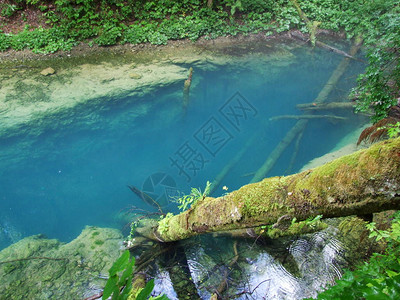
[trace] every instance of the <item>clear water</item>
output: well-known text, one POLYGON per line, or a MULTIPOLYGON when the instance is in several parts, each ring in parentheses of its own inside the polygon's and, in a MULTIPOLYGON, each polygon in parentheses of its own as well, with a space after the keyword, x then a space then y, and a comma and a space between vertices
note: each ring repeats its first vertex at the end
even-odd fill
MULTIPOLYGON (((166 200, 165 193, 189 192, 191 187, 204 187, 207 180, 212 181, 221 171, 243 148, 244 154, 238 162, 234 164, 215 192, 214 197, 224 193, 222 186, 226 186, 232 191, 249 182, 254 174, 286 133, 298 121, 294 120, 269 121, 270 117, 279 115, 302 114, 295 106, 299 103, 312 102, 342 59, 340 56, 322 50, 305 47, 292 50, 295 57, 290 64, 259 64, 258 60, 263 54, 258 52, 247 66, 242 64, 222 66, 205 65, 195 68, 189 102, 184 106, 182 94, 183 82, 164 88, 141 98, 106 99, 67 110, 35 124, 26 124, 30 130, 13 137, 0 137, 0 216, 1 228, 0 249, 20 238, 38 233, 67 242, 77 236, 85 225, 122 228, 125 222, 118 217, 120 211, 134 206, 149 211, 157 211, 133 193, 127 186, 131 185, 145 191, 157 199, 165 211, 177 211, 176 204, 166 200), (247 143, 255 134, 255 141, 251 144, 247 143)), ((268 176, 285 174, 295 172, 311 159, 326 153, 348 132, 359 126, 361 120, 350 112, 323 112, 336 114, 350 118, 346 121, 334 122, 324 119, 310 121, 304 133, 294 165, 288 170, 294 148, 293 144, 288 147, 268 176)), ((329 97, 328 101, 342 101, 346 99, 347 92, 355 83, 356 75, 362 71, 363 66, 360 62, 352 61, 346 73, 329 97)))

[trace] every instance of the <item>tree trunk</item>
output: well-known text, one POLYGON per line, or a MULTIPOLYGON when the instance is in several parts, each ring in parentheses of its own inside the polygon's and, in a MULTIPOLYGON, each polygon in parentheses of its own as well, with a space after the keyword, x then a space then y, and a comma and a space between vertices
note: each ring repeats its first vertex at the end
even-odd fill
POLYGON ((198 202, 190 209, 178 215, 166 218, 147 230, 142 230, 148 238, 166 242, 181 240, 202 233, 248 228, 274 224, 279 220, 295 218, 300 221, 312 216, 323 215, 323 217, 340 217, 352 215, 363 215, 391 209, 400 209, 400 137, 379 143, 368 148, 340 158, 320 167, 289 176, 268 178, 256 183, 249 184, 227 195, 216 198, 208 197, 198 202))

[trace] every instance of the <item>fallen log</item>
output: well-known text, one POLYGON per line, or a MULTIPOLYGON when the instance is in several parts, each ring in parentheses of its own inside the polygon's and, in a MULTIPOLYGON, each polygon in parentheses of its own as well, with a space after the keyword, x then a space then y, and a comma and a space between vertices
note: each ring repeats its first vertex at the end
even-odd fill
POLYGON ((238 190, 217 198, 208 197, 199 201, 188 210, 174 216, 161 220, 153 226, 144 231, 148 238, 164 242, 169 242, 185 239, 198 234, 248 228, 274 224, 283 218, 289 220, 295 218, 299 221, 320 215, 326 218, 369 214, 387 210, 400 209, 400 137, 372 145, 371 147, 340 158, 317 168, 308 170, 300 173, 284 177, 274 177, 244 186, 238 190))
MULTIPOLYGON (((361 61, 363 60, 358 59, 342 50, 336 48, 320 41, 315 40, 315 45, 321 48, 323 48, 330 51, 348 58, 356 60, 361 61)), ((308 38, 301 33, 296 31, 292 31, 294 32, 291 32, 291 36, 305 42, 308 42, 309 38, 308 38)))
POLYGON ((354 102, 331 102, 329 103, 308 103, 298 104, 297 103, 296 108, 303 110, 323 110, 342 109, 352 109, 356 106, 354 102))
POLYGON ((347 120, 347 118, 333 115, 280 115, 282 116, 277 116, 269 118, 270 121, 273 121, 285 119, 298 119, 296 120, 305 119, 324 119, 343 120, 347 120))

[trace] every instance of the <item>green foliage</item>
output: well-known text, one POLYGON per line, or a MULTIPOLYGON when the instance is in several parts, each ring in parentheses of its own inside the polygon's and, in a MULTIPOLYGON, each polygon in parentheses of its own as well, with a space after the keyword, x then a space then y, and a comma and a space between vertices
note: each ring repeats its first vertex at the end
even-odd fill
POLYGON ((104 288, 102 299, 104 300, 112 295, 112 299, 127 299, 132 286, 133 273, 133 269, 135 262, 134 256, 130 261, 130 254, 128 250, 127 250, 117 259, 109 270, 109 277, 104 288))
POLYGON ((188 195, 184 195, 176 199, 176 201, 179 205, 178 207, 181 211, 185 211, 190 205, 192 207, 196 202, 205 198, 209 195, 211 188, 211 183, 207 180, 206 186, 203 193, 201 189, 193 188, 191 189, 191 193, 188 195))
MULTIPOLYGON (((130 255, 129 250, 125 250, 121 256, 117 259, 109 270, 109 277, 104 288, 102 298, 103 300, 108 299, 111 295, 113 300, 125 300, 129 297, 132 287, 133 274, 135 261, 133 256, 130 260, 130 255)), ((149 298, 155 300, 169 300, 165 295, 161 295, 156 297, 149 297, 154 288, 154 278, 148 282, 144 288, 139 291, 136 297, 137 300, 145 300, 149 298)))
POLYGON ((295 225, 297 223, 299 226, 299 230, 303 229, 304 226, 308 226, 310 228, 316 228, 323 216, 322 215, 318 215, 314 217, 310 217, 305 220, 298 223, 296 218, 293 218, 291 221, 291 225, 295 225))
POLYGON ((370 231, 370 237, 375 238, 378 240, 383 239, 389 244, 385 254, 374 254, 368 263, 366 263, 354 271, 347 271, 339 281, 333 286, 319 294, 317 299, 323 300, 338 299, 398 299, 400 292, 400 214, 398 211, 389 230, 378 230, 373 222, 366 226, 370 231))
POLYGON ((371 119, 374 123, 386 117, 388 108, 397 103, 397 95, 400 88, 400 64, 399 60, 400 38, 399 28, 400 26, 400 1, 396 0, 389 1, 374 1, 370 3, 376 6, 364 8, 370 13, 372 12, 375 19, 371 19, 366 29, 368 33, 365 37, 365 43, 367 46, 368 65, 365 73, 358 78, 359 83, 357 88, 353 90, 353 96, 358 97, 357 106, 357 111, 365 112, 371 109, 375 112, 371 119))
POLYGON ((395 124, 387 125, 386 127, 387 133, 390 139, 391 138, 395 138, 400 136, 400 122, 398 122, 395 124))
POLYGON ((1 10, 0 12, 0 16, 8 18, 13 16, 17 10, 19 10, 18 6, 13 4, 5 4, 1 6, 0 5, 1 10))
POLYGON ((9 35, 5 34, 0 31, 0 51, 4 51, 10 48, 11 46, 10 39, 9 35))

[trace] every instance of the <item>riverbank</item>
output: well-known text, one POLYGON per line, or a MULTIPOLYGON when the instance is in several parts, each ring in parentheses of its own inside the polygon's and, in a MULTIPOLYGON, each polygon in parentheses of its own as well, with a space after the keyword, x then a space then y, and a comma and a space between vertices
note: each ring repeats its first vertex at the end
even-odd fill
MULTIPOLYGON (((296 39, 292 38, 292 34, 307 36, 296 30, 292 30, 280 33, 276 33, 272 35, 266 35, 262 32, 255 34, 229 36, 221 36, 214 39, 206 39, 203 37, 195 41, 187 39, 175 40, 171 40, 165 45, 156 45, 149 43, 144 43, 135 45, 131 44, 104 46, 92 45, 82 42, 68 51, 58 51, 54 53, 36 53, 27 49, 18 51, 11 49, 4 51, 0 51, 0 63, 5 64, 4 68, 8 65, 29 61, 45 61, 51 59, 57 59, 62 58, 67 60, 73 58, 85 58, 96 55, 121 55, 129 53, 133 53, 137 55, 142 55, 146 52, 150 52, 154 55, 161 52, 168 54, 184 48, 188 48, 188 50, 195 48, 208 50, 212 50, 216 52, 229 52, 233 54, 237 53, 237 49, 227 49, 238 44, 252 43, 262 41, 271 42, 277 40, 284 39, 291 40, 296 43, 305 43, 296 39)), ((319 30, 318 35, 323 39, 346 39, 346 32, 337 32, 330 30, 319 30)))

